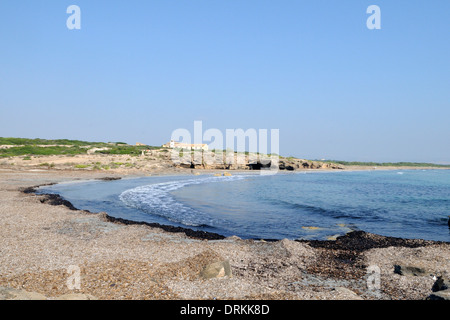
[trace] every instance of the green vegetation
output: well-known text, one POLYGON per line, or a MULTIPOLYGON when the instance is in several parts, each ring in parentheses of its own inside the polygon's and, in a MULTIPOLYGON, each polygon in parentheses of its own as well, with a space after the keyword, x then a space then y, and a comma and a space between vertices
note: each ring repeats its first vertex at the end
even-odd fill
MULTIPOLYGON (((450 168, 450 165, 445 165, 430 163, 405 162, 394 162, 396 163, 388 162, 384 163, 374 162, 365 162, 349 161, 329 160, 321 161, 321 162, 341 164, 347 166, 360 166, 383 167, 425 167, 450 168)), ((318 161, 320 160, 315 160, 318 161)))
POLYGON ((6 145, 15 146, 10 148, 0 149, 0 158, 22 156, 28 157, 33 156, 63 155, 72 156, 79 154, 86 154, 88 149, 93 148, 110 148, 107 150, 97 151, 97 153, 113 155, 116 154, 120 155, 125 154, 132 156, 140 155, 144 150, 155 149, 160 149, 159 147, 143 146, 136 146, 128 145, 123 142, 112 143, 96 142, 90 142, 77 140, 61 139, 54 140, 38 139, 16 138, 4 138, 0 137, 0 145, 6 145))
POLYGON ((122 145, 113 145, 108 147, 111 149, 105 150, 100 150, 95 152, 97 153, 104 154, 108 154, 113 155, 111 154, 125 155, 123 154, 130 155, 134 155, 136 156, 141 155, 142 151, 153 149, 159 149, 159 147, 140 146, 122 145))
POLYGON ((48 145, 52 145, 75 146, 99 146, 104 147, 109 145, 107 143, 99 142, 89 142, 77 140, 60 139, 54 140, 41 139, 37 138, 38 139, 16 138, 4 138, 0 137, 0 145, 22 145, 27 146, 48 145))
POLYGON ((43 167, 45 166, 49 168, 51 168, 55 167, 55 164, 54 163, 48 164, 50 163, 42 163, 38 165, 43 167))
POLYGON ((87 168, 90 166, 88 165, 79 164, 74 166, 76 167, 74 168, 85 169, 83 168, 87 168))
POLYGON ((74 147, 56 146, 44 147, 40 147, 32 145, 29 145, 21 147, 14 147, 6 149, 0 149, 0 157, 28 156, 45 155, 65 155, 86 154, 86 148, 74 147))

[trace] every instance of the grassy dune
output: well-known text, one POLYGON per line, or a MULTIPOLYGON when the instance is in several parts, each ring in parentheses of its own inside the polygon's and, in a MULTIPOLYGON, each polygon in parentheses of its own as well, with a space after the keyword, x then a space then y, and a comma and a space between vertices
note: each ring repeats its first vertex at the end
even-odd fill
POLYGON ((5 145, 13 147, 5 148, 0 148, 0 157, 31 156, 44 155, 42 156, 55 155, 69 155, 86 154, 90 148, 103 148, 105 149, 95 151, 96 153, 109 154, 120 154, 137 155, 141 154, 142 150, 154 149, 159 147, 128 145, 122 142, 107 143, 103 142, 89 142, 77 140, 59 139, 55 140, 16 138, 0 138, 0 146, 5 145))

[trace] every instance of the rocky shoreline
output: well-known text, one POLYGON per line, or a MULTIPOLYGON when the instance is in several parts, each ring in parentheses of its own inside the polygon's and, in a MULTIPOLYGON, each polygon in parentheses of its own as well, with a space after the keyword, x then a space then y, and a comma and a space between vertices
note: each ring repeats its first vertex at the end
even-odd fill
POLYGON ((333 241, 289 240, 270 241, 258 240, 243 240, 236 237, 226 238, 220 235, 197 232, 188 229, 134 222, 113 218, 104 213, 95 214, 74 208, 72 204, 54 195, 36 195, 31 185, 40 185, 78 179, 119 179, 121 175, 82 173, 75 171, 41 172, 8 170, 1 172, 0 192, 2 196, 0 204, 1 221, 0 225, 2 260, 0 267, 0 299, 29 299, 38 297, 50 299, 251 299, 332 300, 336 299, 403 300, 447 299, 450 258, 450 243, 385 237, 360 231, 352 232, 333 241), (79 265, 82 281, 81 288, 72 290, 67 287, 68 265, 79 265), (375 265, 380 286, 374 289, 368 285, 371 275, 368 270, 375 265))

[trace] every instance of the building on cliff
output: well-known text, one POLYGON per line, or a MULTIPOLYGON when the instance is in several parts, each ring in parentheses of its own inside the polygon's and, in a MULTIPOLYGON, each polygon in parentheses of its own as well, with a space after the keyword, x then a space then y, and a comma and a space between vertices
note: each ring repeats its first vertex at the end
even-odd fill
POLYGON ((200 150, 207 151, 208 149, 208 145, 206 144, 191 144, 176 142, 173 140, 171 140, 171 141, 161 146, 163 147, 175 149, 185 149, 200 150))

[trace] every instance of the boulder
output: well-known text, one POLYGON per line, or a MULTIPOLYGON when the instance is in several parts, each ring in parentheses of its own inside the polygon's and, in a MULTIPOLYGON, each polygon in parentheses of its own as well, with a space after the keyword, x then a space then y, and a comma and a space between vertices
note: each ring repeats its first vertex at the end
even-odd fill
POLYGON ((228 260, 223 260, 225 261, 221 261, 213 263, 212 263, 204 267, 200 274, 204 279, 208 279, 225 277, 226 276, 231 277, 232 275, 231 268, 230 264, 228 260))
POLYGON ((427 273, 425 269, 413 266, 401 265, 394 265, 394 273, 405 276, 423 276, 427 275, 427 273))
POLYGON ((7 287, 0 287, 0 300, 47 300, 47 297, 39 293, 34 292, 30 292, 23 290, 16 289, 7 287))
POLYGON ((432 293, 431 295, 427 297, 427 300, 450 300, 450 289, 445 289, 447 290, 444 290, 432 293))
POLYGON ((449 281, 441 277, 438 277, 434 284, 433 283, 432 291, 435 292, 443 290, 445 290, 449 289, 450 285, 449 281))

